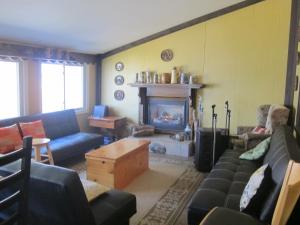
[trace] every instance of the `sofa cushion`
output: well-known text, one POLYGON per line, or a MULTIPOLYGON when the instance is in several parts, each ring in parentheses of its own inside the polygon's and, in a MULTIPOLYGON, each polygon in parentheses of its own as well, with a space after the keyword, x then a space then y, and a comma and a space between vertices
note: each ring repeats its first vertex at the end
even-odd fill
MULTIPOLYGON (((100 146, 103 142, 103 137, 100 135, 92 133, 79 132, 77 133, 58 138, 50 141, 49 146, 52 152, 52 155, 55 163, 64 161, 64 160, 83 154, 92 149, 96 147, 100 147, 100 146)), ((47 150, 45 149, 47 148, 42 148, 41 153, 45 154, 47 150)))
POLYGON ((22 134, 23 137, 28 136, 32 136, 34 138, 46 138, 45 131, 44 129, 42 120, 38 120, 36 121, 25 123, 19 123, 19 124, 22 134))
POLYGON ((244 190, 240 200, 240 211, 245 212, 254 216, 258 216, 260 209, 260 203, 263 202, 264 198, 266 195, 271 182, 271 170, 268 164, 265 164, 255 171, 251 176, 244 190))
POLYGON ((79 126, 77 120, 76 114, 74 110, 63 110, 65 111, 54 112, 45 114, 41 114, 40 116, 43 121, 45 129, 46 135, 46 136, 52 140, 58 138, 73 134, 80 132, 79 126))
POLYGON ((1 154, 5 154, 13 151, 18 148, 22 145, 22 141, 21 136, 19 132, 18 126, 15 123, 14 125, 6 127, 1 127, 0 130, 0 152, 1 154))

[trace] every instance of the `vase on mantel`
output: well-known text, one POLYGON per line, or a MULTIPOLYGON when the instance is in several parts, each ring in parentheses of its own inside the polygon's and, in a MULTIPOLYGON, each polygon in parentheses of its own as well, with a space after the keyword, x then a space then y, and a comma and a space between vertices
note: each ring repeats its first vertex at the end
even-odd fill
POLYGON ((171 84, 177 84, 177 71, 176 67, 174 67, 171 72, 171 84))

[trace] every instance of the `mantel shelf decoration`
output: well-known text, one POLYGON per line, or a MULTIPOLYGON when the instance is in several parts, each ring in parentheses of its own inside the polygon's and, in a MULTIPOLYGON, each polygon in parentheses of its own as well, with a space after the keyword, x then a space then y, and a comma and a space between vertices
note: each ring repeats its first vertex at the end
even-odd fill
POLYGON ((153 84, 141 83, 129 83, 128 85, 132 87, 145 88, 180 88, 197 89, 203 88, 206 86, 203 84, 157 84, 151 83, 153 84))

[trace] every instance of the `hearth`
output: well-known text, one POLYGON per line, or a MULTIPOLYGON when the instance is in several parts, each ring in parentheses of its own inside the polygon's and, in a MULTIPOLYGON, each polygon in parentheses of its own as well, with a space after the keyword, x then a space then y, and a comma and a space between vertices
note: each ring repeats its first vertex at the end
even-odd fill
POLYGON ((148 124, 155 126, 156 130, 162 132, 168 132, 183 131, 188 121, 188 100, 185 98, 176 98, 154 97, 148 97, 148 111, 147 115, 148 120, 148 124))

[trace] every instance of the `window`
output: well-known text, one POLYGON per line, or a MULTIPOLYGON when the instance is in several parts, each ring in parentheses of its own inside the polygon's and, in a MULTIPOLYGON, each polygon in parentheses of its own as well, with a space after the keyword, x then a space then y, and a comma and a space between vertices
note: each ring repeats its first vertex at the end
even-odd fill
POLYGON ((42 112, 50 112, 68 109, 84 109, 84 79, 83 66, 74 66, 58 64, 54 64, 42 63, 41 69, 42 73, 42 112))
POLYGON ((0 119, 2 119, 20 116, 20 104, 19 71, 19 63, 17 62, 4 61, 0 61, 0 103, 1 107, 0 112, 0 119))

